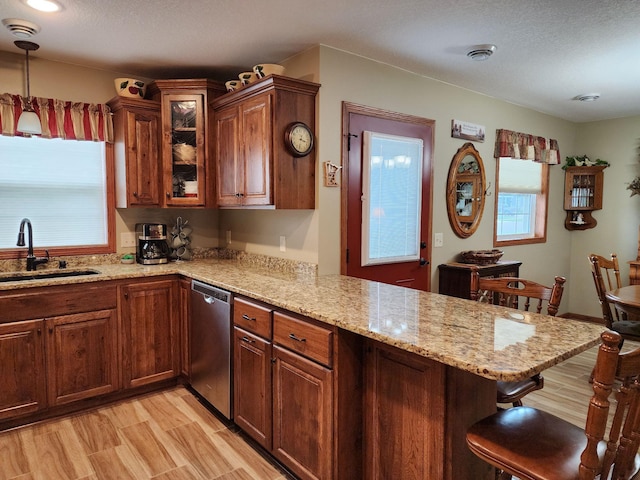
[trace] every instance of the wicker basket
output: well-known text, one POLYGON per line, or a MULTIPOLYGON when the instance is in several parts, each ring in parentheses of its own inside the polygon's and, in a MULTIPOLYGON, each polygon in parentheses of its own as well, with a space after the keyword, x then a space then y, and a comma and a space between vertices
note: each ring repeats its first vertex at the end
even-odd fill
POLYGON ((484 265, 495 264, 502 257, 504 252, 500 250, 494 249, 491 250, 464 251, 460 253, 463 263, 475 264, 480 265, 484 265))

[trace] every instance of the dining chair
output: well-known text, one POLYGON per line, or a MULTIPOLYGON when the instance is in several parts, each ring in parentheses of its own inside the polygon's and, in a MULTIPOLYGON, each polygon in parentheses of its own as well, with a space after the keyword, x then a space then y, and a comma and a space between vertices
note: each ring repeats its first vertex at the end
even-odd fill
POLYGON ((502 410, 473 424, 468 430, 466 436, 467 445, 474 454, 498 469, 500 480, 508 480, 514 476, 521 479, 538 480, 589 480, 598 479, 625 480, 633 478, 640 470, 640 458, 638 452, 640 438, 640 348, 620 354, 620 334, 608 329, 602 335, 594 370, 593 395, 590 400, 584 429, 542 410, 525 406, 517 408, 502 410), (611 394, 615 384, 615 414, 607 432, 611 394))
MULTIPOLYGON (((546 314, 551 315, 556 315, 560 304, 566 279, 556 275, 553 286, 549 287, 532 281, 517 277, 500 277, 492 278, 480 277, 479 272, 475 269, 471 275, 471 287, 470 298, 476 301, 504 306, 517 309, 520 307, 528 312, 533 302, 536 313, 544 313, 543 308, 546 303, 546 314)), ((523 406, 522 397, 536 390, 542 389, 544 385, 544 379, 539 373, 529 378, 519 381, 497 381, 497 403, 501 404, 510 403, 514 406, 523 406)))
POLYGON ((606 296, 606 291, 622 287, 617 256, 614 252, 610 259, 596 254, 590 254, 588 258, 591 264, 592 274, 597 294, 602 311, 603 317, 606 327, 621 334, 623 338, 627 338, 635 340, 640 340, 640 321, 632 320, 622 313, 614 306, 613 311, 609 302, 606 296))

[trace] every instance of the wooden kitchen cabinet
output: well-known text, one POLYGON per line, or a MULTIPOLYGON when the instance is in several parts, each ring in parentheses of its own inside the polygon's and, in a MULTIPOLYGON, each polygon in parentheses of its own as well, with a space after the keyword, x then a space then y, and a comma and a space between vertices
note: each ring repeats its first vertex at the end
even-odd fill
POLYGON ((42 411, 60 405, 115 391, 119 388, 117 364, 119 360, 117 346, 118 327, 116 309, 117 302, 116 287, 111 282, 100 285, 87 285, 80 289, 75 286, 46 287, 4 292, 0 293, 0 310, 6 323, 0 323, 0 421, 42 411))
POLYGON ((215 186, 212 150, 214 142, 214 137, 211 122, 212 118, 211 101, 225 92, 224 86, 208 79, 190 79, 186 80, 157 80, 149 86, 150 96, 161 103, 161 130, 160 143, 161 147, 162 193, 164 205, 170 207, 191 206, 195 207, 214 206, 215 198, 214 190, 215 186))
POLYGON ((522 262, 516 261, 498 261, 497 263, 486 265, 478 265, 454 262, 438 265, 439 277, 439 293, 460 298, 471 299, 471 275, 473 271, 477 269, 481 278, 489 278, 505 276, 519 277, 519 268, 522 262))
POLYGON ((234 330, 234 420, 237 425, 268 451, 272 449, 272 419, 271 366, 272 346, 271 342, 248 332, 236 326, 234 330))
POLYGON ((320 85, 287 77, 272 75, 240 89, 213 100, 216 147, 215 151, 217 187, 217 206, 222 207, 264 207, 288 209, 315 209, 315 149, 303 157, 294 157, 285 145, 285 131, 292 122, 303 122, 315 132, 315 99, 320 85))
POLYGON ((365 473, 363 478, 380 480, 392 478, 415 479, 444 479, 443 462, 445 451, 444 445, 445 387, 444 366, 436 362, 371 341, 368 346, 365 361, 365 376, 364 467, 365 473))
POLYGON ((134 282, 120 287, 120 311, 122 326, 122 372, 124 388, 132 388, 178 377, 180 369, 179 328, 179 296, 177 280, 170 279, 155 280, 134 282))
POLYGON ((566 167, 565 174, 564 208, 567 213, 565 221, 565 228, 569 230, 583 230, 593 228, 598 224, 596 220, 592 215, 592 211, 602 209, 603 197, 603 179, 605 166, 579 166, 577 167, 566 167))
POLYGON ((107 103, 113 112, 114 132, 114 149, 116 180, 116 208, 140 207, 161 207, 160 188, 161 182, 159 137, 160 133, 160 103, 155 101, 134 99, 118 96, 107 103))
POLYGON ((116 308, 47 318, 45 322, 47 334, 46 344, 47 358, 48 402, 50 406, 59 405, 116 391, 119 389, 117 344, 117 313, 116 308))
POLYGON ((332 479, 333 453, 332 449, 333 421, 333 370, 276 345, 273 349, 275 362, 273 368, 273 455, 287 465, 300 479, 332 479))
POLYGON ((46 381, 44 361, 44 321, 40 319, 0 324, 0 420, 34 413, 46 408, 46 381))

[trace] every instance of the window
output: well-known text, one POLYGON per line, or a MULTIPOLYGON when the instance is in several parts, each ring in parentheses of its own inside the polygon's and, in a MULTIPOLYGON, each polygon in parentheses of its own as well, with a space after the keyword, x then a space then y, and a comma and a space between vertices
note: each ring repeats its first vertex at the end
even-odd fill
POLYGON ((113 180, 104 142, 0 136, 0 217, 0 258, 17 258, 16 250, 22 251, 25 247, 16 247, 17 236, 22 218, 29 218, 33 228, 33 246, 40 251, 48 249, 51 255, 106 253, 115 251, 113 237, 114 212, 113 195, 110 186, 113 180))
POLYGON ((494 246, 499 246, 534 243, 541 243, 546 241, 546 229, 548 186, 548 165, 531 161, 503 157, 498 159, 497 178, 497 195, 494 228, 494 246))

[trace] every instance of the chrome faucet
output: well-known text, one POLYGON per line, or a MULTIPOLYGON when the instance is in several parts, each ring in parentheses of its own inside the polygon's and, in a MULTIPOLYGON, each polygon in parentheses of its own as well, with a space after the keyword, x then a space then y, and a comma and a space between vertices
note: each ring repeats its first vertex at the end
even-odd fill
POLYGON ((46 263, 49 261, 49 251, 45 249, 46 257, 38 258, 34 255, 33 248, 33 243, 32 226, 30 220, 27 218, 23 218, 20 224, 17 245, 18 246, 25 246, 24 228, 26 223, 28 230, 28 244, 27 267, 27 271, 32 271, 36 270, 38 265, 46 263))

